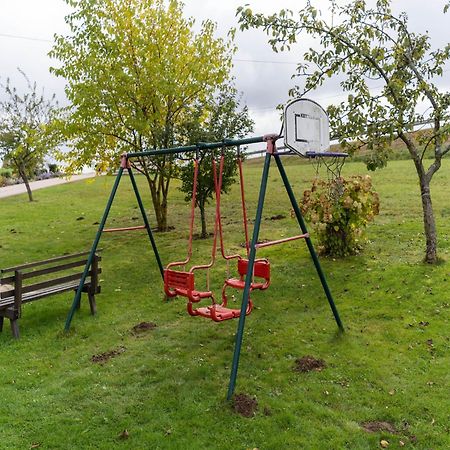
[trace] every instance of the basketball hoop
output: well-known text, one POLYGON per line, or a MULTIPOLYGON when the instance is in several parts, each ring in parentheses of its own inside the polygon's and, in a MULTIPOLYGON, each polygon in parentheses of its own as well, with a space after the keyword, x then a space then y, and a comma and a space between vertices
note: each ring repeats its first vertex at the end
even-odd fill
POLYGON ((330 151, 329 119, 325 110, 317 103, 309 99, 303 98, 291 100, 284 109, 283 122, 284 142, 285 146, 298 155, 307 158, 313 163, 316 173, 316 178, 318 178, 320 166, 326 166, 327 173, 330 198, 337 201, 343 193, 344 189, 341 174, 342 168, 348 155, 347 153, 335 152, 330 151))

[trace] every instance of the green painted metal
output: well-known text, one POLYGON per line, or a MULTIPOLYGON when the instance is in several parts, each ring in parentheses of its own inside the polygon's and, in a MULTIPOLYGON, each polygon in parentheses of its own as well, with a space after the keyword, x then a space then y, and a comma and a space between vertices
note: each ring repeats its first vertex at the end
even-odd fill
MULTIPOLYGON (((306 237, 306 242, 322 285, 337 324, 340 330, 344 332, 344 328, 325 277, 310 237, 306 237)), ((298 222, 303 233, 308 233, 307 228, 302 215, 289 181, 280 157, 275 152, 274 156, 276 163, 284 184, 290 200, 298 222)))
POLYGON ((241 310, 238 324, 231 372, 227 396, 227 400, 230 400, 233 394, 235 387, 241 349, 247 309, 255 258, 256 256, 256 246, 258 239, 267 184, 271 158, 271 154, 267 151, 265 159, 262 176, 256 215, 251 245, 250 250, 248 266, 245 285, 242 300, 241 310))
POLYGON ((76 309, 79 305, 83 286, 86 279, 94 257, 96 251, 108 216, 115 196, 123 173, 123 167, 119 167, 117 176, 101 221, 93 244, 90 252, 77 290, 70 310, 65 323, 65 331, 69 331, 72 319, 76 309))
POLYGON ((217 148, 230 147, 241 145, 245 145, 257 143, 261 143, 265 141, 265 137, 263 136, 234 140, 225 140, 220 142, 212 143, 199 143, 195 145, 185 146, 166 149, 159 149, 147 151, 128 153, 126 158, 130 158, 146 156, 160 156, 170 154, 181 154, 193 152, 200 150, 208 149, 212 150, 217 148))
POLYGON ((162 279, 164 279, 164 270, 156 244, 145 210, 136 182, 132 169, 128 166, 128 172, 133 188, 136 197, 146 228, 153 250, 155 255, 160 272, 162 279))

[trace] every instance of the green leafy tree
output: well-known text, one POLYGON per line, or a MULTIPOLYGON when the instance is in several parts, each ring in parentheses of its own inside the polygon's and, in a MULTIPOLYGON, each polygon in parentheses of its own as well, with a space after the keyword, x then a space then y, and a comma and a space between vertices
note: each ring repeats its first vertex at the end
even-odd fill
POLYGON ((442 158, 450 151, 448 140, 450 132, 450 95, 437 87, 436 80, 443 75, 443 69, 450 56, 450 44, 441 49, 433 49, 428 34, 412 33, 408 27, 407 13, 392 14, 390 0, 377 0, 375 8, 370 8, 365 0, 354 0, 342 7, 335 1, 329 1, 333 17, 326 21, 310 1, 305 8, 299 11, 296 18, 291 11, 283 10, 277 14, 267 17, 261 14, 255 14, 246 6, 238 10, 242 30, 251 27, 263 28, 271 37, 269 41, 274 50, 288 50, 302 35, 309 35, 317 39, 317 47, 309 49, 304 55, 305 63, 299 64, 297 75, 305 77, 304 89, 297 87, 292 90, 292 95, 302 95, 320 86, 330 77, 339 76, 341 88, 349 94, 346 101, 328 108, 333 134, 340 137, 341 144, 351 151, 359 146, 366 145, 370 152, 368 167, 374 169, 385 165, 389 157, 391 143, 397 139, 403 141, 413 162, 419 181, 426 241, 425 262, 434 263, 438 260, 436 227, 431 198, 430 183, 434 175, 441 167, 442 158), (430 119, 432 127, 417 140, 413 137, 413 124, 430 119), (424 157, 426 150, 432 153, 432 161, 428 166, 424 157), (382 89, 376 93, 370 88, 375 79, 382 89), (428 105, 425 113, 419 113, 422 104, 428 105))
POLYGON ((24 181, 30 202, 34 200, 29 181, 39 167, 43 165, 43 161, 45 156, 56 149, 58 143, 53 132, 53 124, 58 114, 59 110, 54 94, 49 100, 45 98, 44 91, 38 92, 37 84, 30 81, 23 71, 19 70, 28 85, 25 93, 20 94, 16 87, 12 86, 8 78, 5 84, 0 84, 5 94, 5 99, 0 102, 0 157, 3 161, 4 166, 12 168, 24 181))
MULTIPOLYGON (((254 121, 249 117, 247 106, 240 109, 240 101, 235 88, 232 84, 224 84, 217 96, 212 99, 208 105, 198 105, 195 113, 191 116, 191 120, 185 124, 183 133, 186 137, 186 144, 194 144, 200 142, 217 142, 225 139, 240 138, 245 136, 253 130, 254 121)), ((209 151, 199 150, 199 169, 197 183, 196 206, 200 209, 201 223, 201 238, 208 237, 205 207, 209 200, 213 198, 215 194, 214 174, 212 166, 213 157, 215 158, 218 172, 220 151, 215 154, 209 151)), ((224 148, 223 151, 225 156, 222 177, 222 193, 227 193, 234 182, 237 168, 236 150, 224 148)), ((193 189, 193 161, 181 168, 182 191, 186 194, 185 201, 191 201, 193 189)))
MULTIPOLYGON (((66 0, 75 10, 65 18, 72 35, 55 37, 55 44, 50 55, 60 61, 60 66, 51 70, 67 80, 66 94, 72 105, 69 109, 67 120, 61 123, 61 129, 72 147, 65 157, 72 169, 80 169, 83 165, 92 164, 101 169, 116 167, 120 153, 170 147, 180 141, 179 129, 199 103, 207 102, 220 84, 229 77, 233 47, 230 42, 214 37, 215 25, 210 21, 203 22, 197 35, 193 32, 194 20, 183 18, 182 3, 173 0, 66 0)), ((137 158, 134 163, 137 170, 144 174, 147 180, 159 230, 167 230, 167 199, 170 183, 177 169, 172 155, 151 158, 137 158)))

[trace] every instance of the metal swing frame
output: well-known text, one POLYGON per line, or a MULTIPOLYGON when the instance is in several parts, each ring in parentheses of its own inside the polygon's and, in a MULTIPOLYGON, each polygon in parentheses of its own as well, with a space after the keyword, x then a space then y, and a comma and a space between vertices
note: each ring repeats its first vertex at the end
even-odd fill
POLYGON ((143 204, 129 160, 133 158, 145 156, 178 155, 188 154, 200 150, 212 150, 225 147, 238 147, 244 145, 266 142, 267 146, 261 179, 257 208, 248 260, 248 265, 242 297, 241 310, 238 323, 229 384, 227 394, 227 400, 231 399, 235 388, 243 338, 246 315, 257 249, 263 247, 299 239, 305 239, 311 257, 339 330, 345 331, 327 282, 287 175, 280 156, 276 148, 276 141, 281 137, 277 134, 235 140, 226 140, 214 143, 200 143, 196 145, 122 154, 121 163, 113 187, 101 220, 77 290, 65 324, 65 330, 69 331, 74 314, 79 306, 83 284, 87 276, 103 232, 142 230, 146 229, 163 282, 164 280, 164 269, 143 204), (270 166, 272 159, 274 159, 301 231, 300 235, 273 241, 258 245, 258 240, 266 192, 270 166), (121 179, 125 170, 127 170, 144 223, 143 226, 113 229, 105 229, 105 225, 121 179))

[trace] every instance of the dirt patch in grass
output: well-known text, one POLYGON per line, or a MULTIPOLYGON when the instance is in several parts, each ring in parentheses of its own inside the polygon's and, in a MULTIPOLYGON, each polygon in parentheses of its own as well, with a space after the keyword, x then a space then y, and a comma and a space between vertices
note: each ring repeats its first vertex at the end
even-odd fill
POLYGON ((201 240, 208 239, 214 236, 214 233, 210 232, 208 232, 206 237, 202 236, 201 233, 194 233, 193 236, 193 240, 201 240))
POLYGON ((91 361, 95 363, 98 363, 103 364, 110 360, 110 359, 115 357, 119 355, 125 351, 126 349, 125 347, 121 346, 121 347, 98 354, 91 357, 91 361))
POLYGON ((155 323, 151 322, 142 322, 132 327, 131 332, 135 335, 139 335, 151 330, 155 329, 157 325, 155 323))
POLYGON ((240 393, 242 394, 236 394, 233 399, 233 408, 236 413, 241 415, 241 416, 249 418, 254 416, 258 407, 257 399, 246 394, 240 393))
POLYGON ((383 432, 387 432, 391 434, 397 434, 398 432, 394 425, 389 422, 381 421, 368 421, 370 422, 365 422, 360 425, 362 426, 363 430, 369 433, 373 433, 382 431, 383 432))
POLYGON ((314 356, 307 355, 300 358, 296 359, 295 364, 294 371, 300 372, 321 371, 326 367, 326 362, 322 359, 316 359, 314 356))
POLYGON ((277 214, 279 215, 275 215, 265 219, 268 220, 273 220, 271 221, 281 220, 285 218, 286 218, 286 216, 282 214, 277 214))

